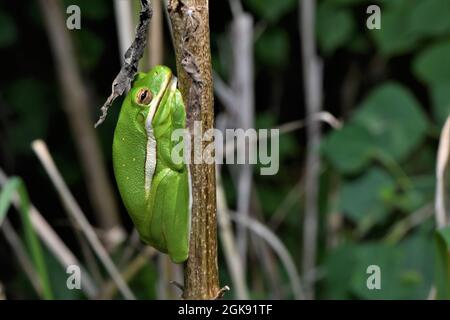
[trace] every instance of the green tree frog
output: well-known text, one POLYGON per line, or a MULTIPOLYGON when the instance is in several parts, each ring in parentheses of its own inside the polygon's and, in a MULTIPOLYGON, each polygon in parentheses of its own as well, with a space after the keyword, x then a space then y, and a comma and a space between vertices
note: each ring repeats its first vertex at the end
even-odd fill
POLYGON ((138 73, 134 82, 122 105, 113 140, 113 167, 119 191, 124 204, 136 227, 142 240, 162 252, 168 253, 172 261, 176 263, 181 263, 187 259, 189 239, 191 198, 190 193, 190 179, 188 167, 185 163, 175 163, 171 157, 171 152, 174 145, 172 138, 172 132, 177 129, 184 129, 186 124, 186 112, 182 97, 177 87, 177 79, 172 73, 170 69, 164 66, 156 66, 148 73, 138 73))

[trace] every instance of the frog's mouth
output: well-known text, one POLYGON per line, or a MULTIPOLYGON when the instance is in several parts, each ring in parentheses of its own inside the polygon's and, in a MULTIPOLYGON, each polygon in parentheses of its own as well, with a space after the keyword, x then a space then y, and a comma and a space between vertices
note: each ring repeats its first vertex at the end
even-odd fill
POLYGON ((146 160, 145 158, 145 190, 147 195, 149 195, 150 189, 151 184, 156 167, 156 151, 157 145, 152 124, 153 119, 159 106, 160 106, 162 101, 166 101, 171 94, 175 93, 177 86, 177 77, 172 74, 165 81, 162 85, 164 89, 160 91, 156 97, 151 101, 149 108, 149 112, 146 119, 145 127, 147 135, 146 160))

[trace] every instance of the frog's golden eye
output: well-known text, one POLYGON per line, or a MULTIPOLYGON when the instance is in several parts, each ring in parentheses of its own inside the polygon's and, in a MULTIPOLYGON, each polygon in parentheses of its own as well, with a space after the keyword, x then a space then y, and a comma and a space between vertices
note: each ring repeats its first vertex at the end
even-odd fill
POLYGON ((143 88, 139 90, 136 95, 136 102, 139 104, 148 105, 151 101, 153 97, 151 91, 147 88, 143 88))

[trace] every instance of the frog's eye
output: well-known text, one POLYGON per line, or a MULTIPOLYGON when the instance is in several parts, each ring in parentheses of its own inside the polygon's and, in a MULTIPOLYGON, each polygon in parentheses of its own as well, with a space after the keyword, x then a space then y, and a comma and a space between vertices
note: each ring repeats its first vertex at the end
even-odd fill
POLYGON ((136 102, 139 104, 144 105, 148 105, 151 101, 153 96, 152 95, 151 91, 147 88, 142 88, 137 92, 136 97, 136 102))

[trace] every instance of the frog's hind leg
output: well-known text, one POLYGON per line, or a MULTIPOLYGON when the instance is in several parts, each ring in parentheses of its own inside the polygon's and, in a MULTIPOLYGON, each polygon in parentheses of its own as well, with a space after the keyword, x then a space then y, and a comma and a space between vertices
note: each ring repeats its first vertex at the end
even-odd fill
POLYGON ((146 242, 153 246, 160 251, 167 253, 167 244, 163 232, 164 210, 164 206, 166 205, 164 197, 166 191, 166 187, 164 186, 166 179, 170 179, 171 170, 167 168, 161 171, 154 177, 150 191, 150 195, 149 199, 154 199, 149 201, 148 206, 149 204, 148 210, 151 214, 148 221, 147 225, 145 227, 149 235, 146 242))
POLYGON ((162 221, 162 231, 167 247, 168 252, 173 262, 180 263, 186 260, 188 256, 190 215, 189 217, 189 193, 187 172, 178 172, 170 170, 161 182, 158 189, 158 195, 157 199, 162 199, 164 205, 159 208, 162 221))

